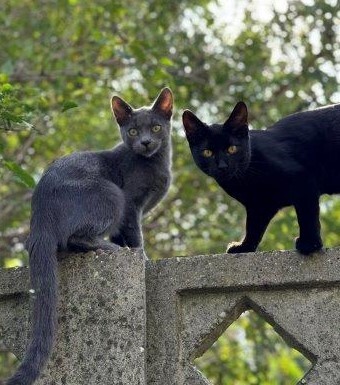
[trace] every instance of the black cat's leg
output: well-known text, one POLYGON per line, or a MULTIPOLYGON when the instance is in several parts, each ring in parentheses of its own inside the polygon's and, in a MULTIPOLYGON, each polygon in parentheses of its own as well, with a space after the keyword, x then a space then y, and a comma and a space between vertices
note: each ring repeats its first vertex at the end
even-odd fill
POLYGON ((255 251, 262 238, 265 231, 270 221, 277 212, 277 208, 255 208, 247 208, 246 230, 246 234, 244 239, 240 242, 234 242, 228 245, 227 252, 230 253, 234 253, 251 252, 255 251))
POLYGON ((115 244, 121 247, 125 247, 127 246, 125 240, 121 234, 119 232, 118 234, 110 236, 110 241, 115 244))
POLYGON ((300 234, 296 241, 296 249, 302 254, 307 255, 319 250, 323 248, 322 240, 320 234, 319 207, 319 195, 311 195, 309 190, 302 199, 295 203, 295 208, 299 225, 300 230, 300 234))
POLYGON ((103 239, 98 238, 92 239, 83 238, 75 236, 71 236, 68 241, 68 251, 81 252, 94 251, 99 249, 107 251, 117 251, 119 248, 119 246, 112 243, 103 239))
POLYGON ((125 246, 132 248, 138 248, 143 246, 143 239, 141 225, 141 214, 140 210, 136 208, 133 204, 127 205, 123 222, 123 225, 120 230, 120 236, 124 240, 125 246))

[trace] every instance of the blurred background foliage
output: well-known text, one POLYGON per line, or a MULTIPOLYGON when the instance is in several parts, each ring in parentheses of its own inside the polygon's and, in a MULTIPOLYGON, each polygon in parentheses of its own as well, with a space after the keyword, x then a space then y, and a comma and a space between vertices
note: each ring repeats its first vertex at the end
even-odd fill
MULTIPOLYGON (((175 96, 176 108, 173 121, 173 185, 166 199, 145 219, 144 228, 146 253, 153 259, 223 252, 228 242, 240 239, 243 235, 245 215, 243 208, 223 192, 214 181, 201 173, 194 165, 181 127, 181 111, 188 107, 208 122, 222 122, 239 99, 248 104, 252 129, 261 129, 290 113, 340 101, 340 4, 338 0, 238 0, 188 0, 176 1, 98 0, 91 2, 76 0, 8 0, 0 3, 0 266, 11 267, 27 264, 24 242, 29 230, 30 201, 34 185, 39 179, 45 167, 55 158, 80 150, 97 150, 111 147, 119 141, 117 126, 111 115, 109 101, 111 94, 119 94, 135 107, 150 103, 164 85, 171 86, 175 96)), ((243 348, 244 337, 224 338, 213 347, 221 357, 218 364, 210 365, 208 357, 200 366, 216 385, 271 384, 293 384, 306 368, 293 353, 288 355, 283 347, 277 357, 277 364, 271 365, 269 355, 260 353, 261 365, 249 365, 245 376, 246 358, 243 348), (226 340, 238 346, 231 354, 226 353, 226 340), (240 369, 234 370, 224 364, 227 356, 240 369), (293 368, 282 376, 282 362, 293 368)), ((294 210, 286 209, 277 215, 260 246, 260 250, 291 249, 298 230, 294 210)), ((322 199, 322 226, 325 245, 329 247, 339 245, 340 221, 340 200, 334 196, 322 199)), ((235 327, 250 336, 255 329, 264 337, 267 325, 263 321, 248 315, 235 327)), ((12 370, 11 358, 0 354, 0 377, 12 370)), ((269 345, 263 338, 257 338, 256 344, 269 345)), ((275 337, 269 337, 269 344, 276 345, 275 337)))

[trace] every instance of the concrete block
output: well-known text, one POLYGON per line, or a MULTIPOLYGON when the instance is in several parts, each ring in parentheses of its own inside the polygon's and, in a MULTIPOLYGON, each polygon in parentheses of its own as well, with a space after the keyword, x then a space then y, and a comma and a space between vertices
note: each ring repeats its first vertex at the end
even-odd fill
MULTIPOLYGON (((108 384, 121 385, 126 384, 145 385, 145 259, 143 251, 123 250, 114 254, 102 253, 88 253, 84 255, 71 255, 61 261, 59 265, 60 297, 58 338, 50 361, 36 385, 69 385, 108 384)), ((26 343, 29 330, 28 285, 27 269, 0 271, 0 327, 7 347, 21 357, 23 353, 23 339, 26 343), (11 280, 2 280, 5 273, 17 278, 16 284, 11 280), (3 282, 12 281, 12 286, 7 283, 3 286, 3 282)))

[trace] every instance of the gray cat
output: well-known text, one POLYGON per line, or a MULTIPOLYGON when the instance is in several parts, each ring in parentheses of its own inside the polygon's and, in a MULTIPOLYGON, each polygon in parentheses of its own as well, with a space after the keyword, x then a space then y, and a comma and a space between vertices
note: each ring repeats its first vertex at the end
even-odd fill
POLYGON ((141 217, 151 209, 165 196, 171 181, 171 145, 170 134, 173 99, 171 90, 164 87, 152 106, 135 109, 116 95, 112 99, 112 109, 119 125, 123 141, 112 150, 96 152, 77 152, 55 161, 46 171, 37 186, 32 199, 32 208, 31 229, 27 244, 30 260, 31 285, 35 292, 32 337, 25 356, 16 373, 7 381, 7 385, 30 385, 37 379, 49 356, 52 349, 56 326, 57 282, 57 250, 85 251, 99 249, 115 251, 119 246, 142 247, 143 241, 141 226, 141 217), (111 242, 102 239, 109 234, 111 242))

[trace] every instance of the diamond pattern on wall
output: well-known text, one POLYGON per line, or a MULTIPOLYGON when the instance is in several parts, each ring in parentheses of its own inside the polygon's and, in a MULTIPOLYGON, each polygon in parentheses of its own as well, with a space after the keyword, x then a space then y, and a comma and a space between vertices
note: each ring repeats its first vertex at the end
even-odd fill
POLYGON ((309 371, 312 365, 309 360, 296 350, 289 347, 279 334, 261 317, 254 311, 247 311, 239 317, 201 357, 195 360, 195 365, 209 380, 212 385, 244 385, 248 384, 279 385, 294 385, 309 371), (259 378, 259 372, 266 373, 263 377, 259 378), (294 364, 291 363, 291 358, 294 358, 294 364))

